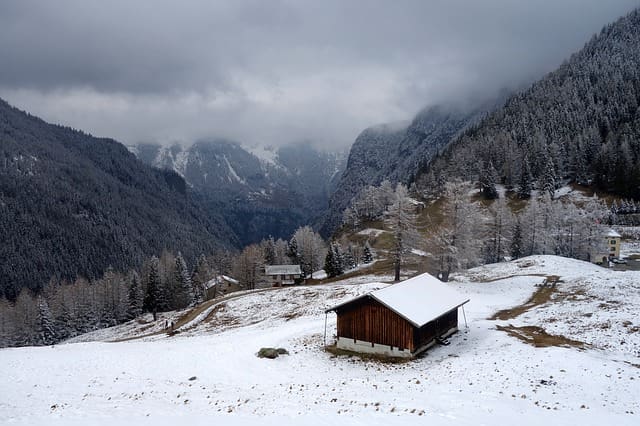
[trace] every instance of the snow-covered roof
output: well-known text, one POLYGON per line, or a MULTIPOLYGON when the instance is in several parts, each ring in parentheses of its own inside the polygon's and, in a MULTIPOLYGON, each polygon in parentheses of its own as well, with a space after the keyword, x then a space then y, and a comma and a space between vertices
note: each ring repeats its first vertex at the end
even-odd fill
POLYGON ((297 275, 303 274, 301 270, 300 265, 270 265, 265 267, 265 275, 282 275, 299 274, 297 275))
POLYGON ((233 284, 239 284, 239 281, 228 276, 224 275, 219 275, 219 276, 212 279, 205 283, 204 288, 209 289, 221 282, 225 282, 233 284))
POLYGON ((607 234, 607 237, 616 238, 621 238, 621 235, 615 231, 610 229, 607 234))
POLYGON ((446 313, 463 305, 470 300, 451 288, 430 274, 425 273, 415 277, 379 290, 377 290, 328 309, 327 312, 333 311, 364 297, 370 297, 392 310, 415 326, 420 327, 446 313))

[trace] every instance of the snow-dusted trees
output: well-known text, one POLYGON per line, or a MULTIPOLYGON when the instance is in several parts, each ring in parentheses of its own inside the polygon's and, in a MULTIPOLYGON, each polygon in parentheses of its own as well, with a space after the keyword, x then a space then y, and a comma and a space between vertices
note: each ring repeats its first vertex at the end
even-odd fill
POLYGON ((259 245, 254 244, 244 248, 241 254, 235 258, 232 269, 234 276, 245 289, 255 289, 258 284, 264 279, 264 252, 259 245))
POLYGON ((144 297, 141 282, 138 273, 134 270, 129 276, 129 286, 127 296, 127 319, 131 320, 136 318, 142 314, 143 310, 143 303, 144 297))
POLYGON ((338 276, 344 273, 344 258, 341 247, 338 243, 334 242, 330 244, 325 257, 324 269, 328 277, 333 277, 338 276))
POLYGON ((362 262, 366 264, 371 263, 372 263, 374 259, 371 247, 368 241, 366 241, 363 250, 362 262))
POLYGON ((191 277, 191 281, 193 290, 194 298, 194 302, 198 304, 203 302, 205 297, 205 286, 208 281, 212 278, 211 269, 208 262, 207 258, 203 255, 199 257, 191 277))
POLYGON ((343 224, 353 227, 357 227, 362 221, 366 221, 383 219, 385 213, 389 207, 394 201, 394 190, 389 180, 384 180, 379 187, 373 186, 368 186, 362 189, 343 213, 343 224))
POLYGON ((393 236, 393 246, 391 250, 391 254, 394 266, 394 280, 399 282, 400 276, 401 266, 406 253, 417 244, 419 238, 417 230, 416 217, 416 207, 409 196, 407 188, 403 184, 398 184, 394 192, 393 201, 386 212, 385 223, 390 230, 393 236))
POLYGON ((195 298, 190 275, 185 261, 181 253, 179 252, 175 259, 174 277, 175 287, 175 294, 174 298, 176 302, 175 305, 178 309, 193 306, 195 298))
POLYGON ((496 186, 498 182, 498 176, 495 168, 492 161, 489 161, 483 168, 480 175, 480 182, 481 192, 485 198, 490 199, 494 199, 498 198, 498 194, 496 186))
POLYGON ((478 206, 468 200, 468 195, 473 189, 468 183, 446 183, 444 194, 442 198, 442 206, 441 213, 443 217, 442 221, 435 231, 431 233, 429 240, 432 246, 432 254, 438 269, 438 277, 444 281, 448 280, 450 273, 458 269, 477 264, 480 252, 480 242, 476 230, 478 226, 482 221, 478 206))
POLYGON ((541 197, 532 198, 522 213, 518 216, 516 224, 519 228, 514 228, 514 236, 518 231, 520 243, 511 249, 513 257, 535 254, 552 254, 585 260, 589 260, 591 254, 602 250, 603 238, 603 223, 608 214, 608 209, 602 201, 595 199, 590 200, 581 207, 570 201, 552 200, 548 193, 544 193, 541 197))
POLYGON ((523 247, 523 243, 522 226, 519 218, 517 218, 514 223, 513 226, 512 236, 510 244, 510 255, 513 259, 517 259, 522 257, 523 251, 522 252, 523 247))
POLYGON ((506 203, 505 198, 500 198, 492 203, 488 210, 489 215, 489 219, 486 225, 486 235, 483 248, 484 263, 495 263, 501 261, 505 255, 509 255, 509 245, 511 233, 512 214, 506 203))
POLYGON ((155 321, 157 318, 157 314, 161 309, 160 307, 165 304, 164 299, 164 293, 160 279, 159 260, 156 256, 153 256, 149 262, 147 269, 149 270, 146 277, 145 286, 146 288, 144 300, 144 310, 152 313, 155 321))
POLYGON ((297 251, 293 254, 299 259, 304 275, 313 278, 312 273, 320 268, 323 264, 326 253, 326 247, 323 239, 308 226, 298 228, 293 236, 292 241, 295 241, 295 246, 297 247, 297 251))

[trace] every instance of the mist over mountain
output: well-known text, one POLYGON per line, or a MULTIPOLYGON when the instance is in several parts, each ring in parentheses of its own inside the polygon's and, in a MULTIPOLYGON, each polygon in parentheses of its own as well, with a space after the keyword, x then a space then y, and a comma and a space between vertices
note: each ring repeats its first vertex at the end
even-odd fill
POLYGON ((574 54, 557 69, 524 91, 509 98, 506 104, 466 131, 452 142, 444 152, 423 168, 419 179, 424 187, 438 186, 438 181, 459 177, 469 180, 478 180, 495 168, 498 182, 515 189, 525 186, 555 188, 564 180, 588 185, 627 197, 640 198, 640 72, 640 11, 636 10, 628 15, 605 27, 578 52, 574 54))
POLYGON ((180 145, 164 146, 156 144, 142 144, 129 147, 142 161, 157 168, 174 171, 185 179, 188 185, 202 196, 210 213, 222 215, 243 246, 270 237, 288 239, 297 227, 316 222, 325 213, 331 195, 344 168, 346 154, 320 151, 307 144, 286 145, 278 148, 244 147, 238 143, 221 138, 197 142, 186 148, 180 145))
POLYGON ((480 119, 485 114, 500 104, 506 95, 502 94, 496 100, 471 103, 464 105, 444 105, 425 108, 415 116, 411 122, 378 125, 364 130, 355 141, 351 149, 346 168, 331 198, 329 210, 321 229, 323 234, 328 236, 341 224, 343 212, 353 197, 367 185, 378 185, 385 180, 395 183, 410 183, 421 168, 463 130, 480 119))

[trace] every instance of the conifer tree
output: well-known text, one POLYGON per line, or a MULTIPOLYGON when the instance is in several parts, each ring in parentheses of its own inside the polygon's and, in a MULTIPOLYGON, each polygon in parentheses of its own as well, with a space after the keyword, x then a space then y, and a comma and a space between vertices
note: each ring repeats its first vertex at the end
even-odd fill
POLYGON ((555 170, 555 166, 551 156, 547 153, 545 160, 544 168, 539 180, 539 189, 542 191, 547 192, 553 200, 557 186, 557 179, 555 170))
POLYGON ((498 194, 497 190, 496 185, 498 181, 498 176, 496 171, 491 161, 489 161, 487 165, 483 168, 480 178, 481 191, 484 197, 490 200, 498 198, 498 194))
POLYGON ((205 298, 205 286, 207 282, 211 279, 211 273, 209 264, 205 256, 202 254, 199 258, 191 278, 193 288, 194 300, 196 304, 202 303, 205 298))
POLYGON ((139 277, 137 272, 133 271, 129 278, 129 286, 127 296, 127 319, 131 320, 136 318, 142 314, 142 307, 143 299, 142 288, 139 277))
POLYGON ((157 314, 161 305, 163 296, 164 296, 161 287, 159 272, 159 259, 155 256, 153 256, 150 261, 146 285, 146 290, 144 300, 144 308, 147 312, 151 312, 155 321, 157 318, 157 314))
POLYGON ((363 263, 368 264, 373 262, 373 256, 372 252, 371 247, 368 241, 366 241, 364 246, 363 253, 363 263))
POLYGON ((38 310, 36 335, 38 344, 47 345, 51 345, 57 341, 57 335, 54 320, 49 307, 48 303, 44 297, 38 295, 37 300, 37 308, 38 310))
POLYGON ((190 276, 186 263, 181 253, 179 252, 175 259, 175 277, 174 281, 176 284, 176 290, 178 294, 177 301, 178 299, 178 304, 177 308, 181 309, 187 307, 192 306, 194 302, 194 294, 190 276))
POLYGON ((274 265, 276 256, 275 247, 275 242, 272 236, 267 239, 268 240, 264 240, 264 260, 266 265, 274 265))
POLYGON ((522 255, 522 246, 523 242, 522 233, 522 228, 519 216, 514 224, 511 242, 510 249, 510 254, 513 259, 519 259, 522 255))
POLYGON ((523 160, 523 168, 521 174, 517 193, 519 198, 523 199, 527 199, 531 197, 531 193, 533 188, 533 179, 529 162, 526 156, 523 160))

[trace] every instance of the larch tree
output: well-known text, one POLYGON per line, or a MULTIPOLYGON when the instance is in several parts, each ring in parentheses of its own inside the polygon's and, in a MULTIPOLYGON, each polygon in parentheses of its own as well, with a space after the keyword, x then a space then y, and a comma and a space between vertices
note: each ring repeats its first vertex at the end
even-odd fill
POLYGON ((417 229, 416 207, 409 195, 407 188, 402 184, 397 184, 394 194, 394 199, 387 211, 385 219, 385 223, 391 232, 393 239, 393 246, 390 253, 392 257, 394 268, 394 280, 399 282, 400 278, 401 267, 406 254, 410 252, 411 248, 416 246, 419 240, 419 235, 417 229))
POLYGON ((445 185, 445 190, 442 199, 442 222, 435 232, 431 234, 429 239, 433 248, 431 257, 435 258, 438 269, 438 277, 443 281, 448 281, 450 273, 461 268, 470 267, 477 264, 480 256, 480 239, 476 229, 482 220, 478 206, 468 200, 468 195, 473 189, 468 183, 450 182, 445 185))

